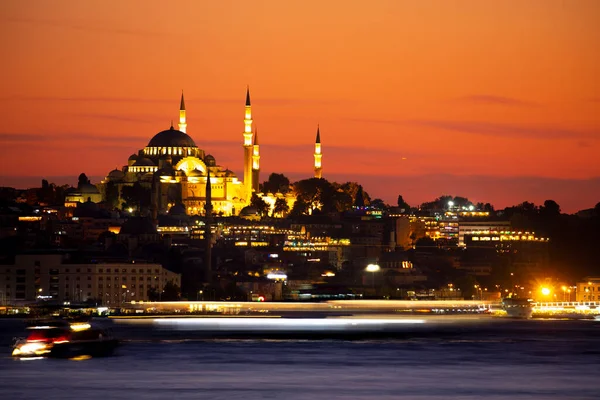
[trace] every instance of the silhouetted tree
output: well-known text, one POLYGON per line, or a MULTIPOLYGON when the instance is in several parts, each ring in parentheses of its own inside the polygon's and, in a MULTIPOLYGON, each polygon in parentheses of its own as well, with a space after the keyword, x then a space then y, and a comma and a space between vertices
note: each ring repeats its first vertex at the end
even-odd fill
POLYGON ((285 217, 285 216, 289 211, 289 207, 285 199, 281 198, 277 198, 274 204, 274 207, 272 212, 272 216, 276 216, 285 217))
POLYGON ((545 217, 551 217, 549 218, 557 217, 560 215, 561 211, 560 206, 553 200, 546 200, 543 205, 540 209, 540 214, 545 217))
POLYGON ((410 207, 406 201, 404 200, 402 195, 398 195, 397 201, 397 205, 398 207, 407 211, 411 208, 410 207))
POLYGON ((266 216, 268 213, 270 207, 269 204, 260 197, 254 193, 252 196, 250 203, 250 206, 256 208, 256 209, 261 216, 266 216))
POLYGON ((119 195, 118 188, 115 184, 114 182, 109 181, 105 186, 105 191, 106 201, 109 209, 114 209, 118 207, 119 199, 119 195))
POLYGON ((383 210, 387 209, 387 205, 385 203, 382 199, 377 198, 372 200, 371 201, 370 206, 377 209, 382 210, 383 210))
POLYGON ((162 301, 176 301, 180 300, 181 295, 181 291, 178 285, 174 284, 174 283, 170 281, 165 284, 165 285, 163 289, 162 294, 160 297, 162 301))
POLYGON ((131 186, 124 186, 122 189, 121 196, 125 203, 124 203, 123 207, 126 208, 131 207, 136 208, 140 211, 149 207, 151 203, 151 189, 143 186, 138 182, 136 182, 131 186))
POLYGON ((77 187, 79 188, 84 184, 90 184, 90 180, 88 178, 85 173, 81 173, 78 178, 78 183, 77 187))
POLYGON ((289 179, 285 175, 276 173, 271 173, 267 181, 262 184, 262 189, 264 193, 286 193, 289 191, 290 183, 289 179))

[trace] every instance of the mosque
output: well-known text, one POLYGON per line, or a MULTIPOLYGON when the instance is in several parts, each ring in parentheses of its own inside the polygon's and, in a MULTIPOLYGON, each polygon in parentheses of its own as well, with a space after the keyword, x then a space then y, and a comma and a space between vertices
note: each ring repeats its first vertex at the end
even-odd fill
MULTIPOLYGON (((218 165, 214 157, 198 147, 187 133, 186 110, 183 93, 181 97, 178 130, 171 127, 154 135, 145 148, 130 156, 125 167, 111 170, 99 187, 105 200, 108 185, 114 185, 118 189, 120 205, 122 188, 138 182, 144 187, 151 189, 153 212, 164 213, 176 204, 183 204, 188 215, 202 215, 205 209, 207 181, 209 175, 213 210, 214 214, 225 216, 238 215, 243 208, 249 205, 254 192, 272 207, 278 198, 283 198, 291 209, 296 199, 293 194, 271 193, 261 194, 259 189, 260 169, 260 150, 257 132, 252 129, 252 113, 249 89, 247 89, 245 106, 243 140, 243 178, 241 182, 233 171, 218 165)), ((314 158, 314 176, 318 178, 322 177, 320 132, 317 128, 314 158)))

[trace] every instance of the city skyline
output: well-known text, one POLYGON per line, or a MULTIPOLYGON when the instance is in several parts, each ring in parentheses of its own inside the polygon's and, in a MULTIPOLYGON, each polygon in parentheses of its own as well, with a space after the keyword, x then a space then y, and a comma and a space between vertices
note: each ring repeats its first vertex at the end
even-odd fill
POLYGON ((145 144, 148 139, 177 119, 180 90, 185 90, 189 134, 201 148, 241 176, 243 113, 246 85, 251 85, 254 124, 260 129, 262 182, 272 172, 283 173, 295 180, 313 176, 314 136, 319 124, 323 145, 323 177, 331 181, 358 181, 372 195, 393 204, 400 193, 412 206, 445 194, 466 196, 473 201, 491 202, 499 208, 527 201, 556 200, 567 213, 593 207, 600 198, 600 164, 596 159, 600 136, 600 84, 596 75, 600 67, 600 57, 595 50, 600 33, 596 23, 600 5, 592 1, 565 3, 557 1, 505 2, 493 5, 471 2, 469 9, 444 3, 379 1, 364 7, 361 2, 277 2, 214 4, 183 2, 165 8, 162 2, 38 2, 32 8, 11 1, 1 4, 2 50, 10 55, 1 66, 7 83, 0 97, 4 125, 0 132, 3 151, 0 185, 23 187, 36 185, 43 178, 59 183, 75 183, 79 172, 99 178, 145 144))

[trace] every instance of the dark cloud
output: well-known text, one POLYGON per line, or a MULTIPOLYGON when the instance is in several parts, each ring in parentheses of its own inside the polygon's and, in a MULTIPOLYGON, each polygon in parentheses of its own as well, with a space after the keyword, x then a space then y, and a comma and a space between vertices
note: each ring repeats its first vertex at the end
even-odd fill
POLYGON ((53 102, 57 101, 68 102, 88 102, 111 103, 177 103, 178 101, 177 97, 166 99, 126 97, 113 97, 91 96, 93 97, 83 96, 80 97, 76 96, 12 96, 0 98, 3 101, 40 101, 44 102, 46 101, 53 102))
POLYGON ((141 141, 145 142, 147 138, 143 137, 123 135, 107 137, 99 134, 79 133, 57 133, 53 132, 35 133, 12 133, 0 132, 0 141, 24 143, 28 143, 28 145, 38 143, 43 143, 44 146, 48 146, 49 143, 55 142, 63 146, 73 141, 80 142, 90 141, 95 142, 99 141, 104 142, 108 140, 115 142, 137 142, 141 141))
POLYGON ((600 131, 587 131, 550 126, 506 124, 492 122, 470 121, 453 121, 431 120, 413 120, 405 122, 412 125, 423 126, 444 130, 487 136, 491 136, 507 138, 523 138, 546 139, 556 140, 569 139, 579 139, 583 138, 592 139, 600 139, 600 131))
POLYGON ((536 106, 538 105, 535 103, 513 98, 493 95, 477 94, 465 96, 455 99, 455 101, 465 103, 473 104, 490 105, 513 106, 536 106))
POLYGON ((110 114, 88 113, 73 113, 72 116, 80 117, 89 119, 108 120, 123 122, 144 123, 153 124, 160 119, 157 115, 133 115, 129 114, 125 115, 121 114, 110 114))
POLYGON ((405 120, 383 119, 357 118, 347 120, 363 123, 382 124, 405 126, 413 126, 426 127, 449 131, 487 136, 507 138, 525 138, 557 140, 570 139, 582 139, 595 140, 600 139, 600 130, 588 130, 574 129, 551 126, 508 124, 492 122, 476 121, 454 121, 427 119, 405 120))

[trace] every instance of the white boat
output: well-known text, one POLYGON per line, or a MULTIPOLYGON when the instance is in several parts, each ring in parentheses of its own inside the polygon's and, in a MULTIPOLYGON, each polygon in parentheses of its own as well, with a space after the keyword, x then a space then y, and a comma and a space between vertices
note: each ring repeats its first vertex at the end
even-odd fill
POLYGON ((502 300, 502 307, 507 313, 507 317, 515 318, 528 319, 532 317, 533 310, 534 304, 531 299, 519 298, 506 298, 502 300))

